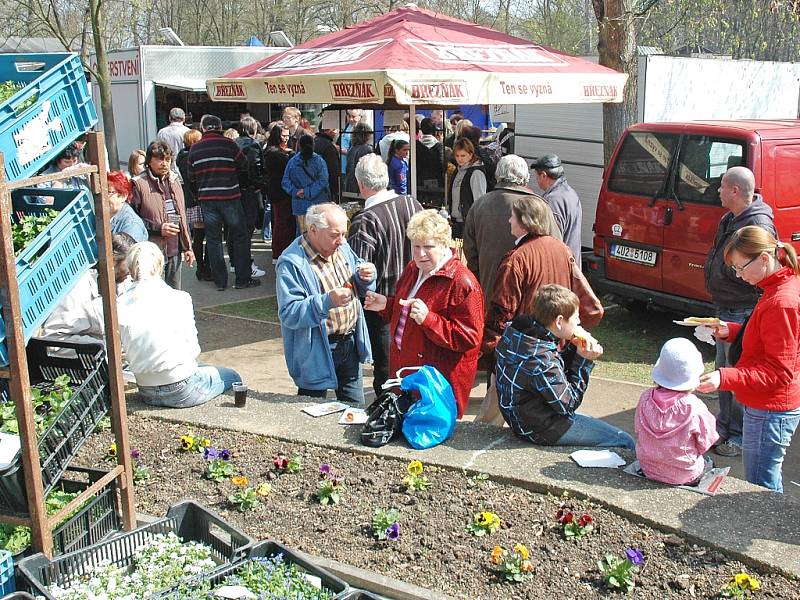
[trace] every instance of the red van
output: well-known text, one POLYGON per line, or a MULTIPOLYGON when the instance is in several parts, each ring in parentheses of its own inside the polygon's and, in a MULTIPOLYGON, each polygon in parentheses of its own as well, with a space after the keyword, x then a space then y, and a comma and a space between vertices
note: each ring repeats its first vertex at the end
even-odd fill
POLYGON ((588 257, 588 275, 597 292, 613 294, 624 300, 642 302, 689 314, 710 315, 714 311, 704 285, 704 263, 724 210, 721 206, 718 192, 722 175, 732 166, 745 165, 754 172, 757 191, 773 209, 775 225, 781 239, 800 247, 800 120, 740 120, 641 124, 630 127, 621 137, 604 175, 596 212, 592 253, 588 257))

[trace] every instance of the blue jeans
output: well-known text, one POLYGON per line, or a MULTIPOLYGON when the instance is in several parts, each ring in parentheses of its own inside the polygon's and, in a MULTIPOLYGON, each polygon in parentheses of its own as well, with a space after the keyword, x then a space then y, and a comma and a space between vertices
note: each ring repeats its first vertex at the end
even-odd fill
MULTIPOLYGON (((718 394, 719 404, 719 413, 716 420, 718 432, 722 441, 730 441, 733 445, 741 446, 742 434, 743 406, 736 401, 732 392, 719 390, 718 394)), ((727 322, 742 323, 752 313, 752 309, 734 309, 718 308, 718 317, 727 322)), ((731 344, 727 342, 716 341, 716 350, 715 368, 731 366, 728 360, 728 354, 731 344)))
POLYGON ((237 200, 229 201, 206 201, 200 202, 206 234, 207 253, 212 274, 215 283, 218 288, 227 288, 228 273, 225 263, 223 251, 223 225, 225 226, 229 242, 234 255, 232 260, 235 271, 235 280, 237 285, 243 285, 249 281, 251 277, 250 257, 244 211, 241 201, 237 200))
POLYGON ((262 227, 262 241, 268 241, 272 239, 272 226, 271 221, 272 217, 271 212, 271 204, 267 201, 264 206, 264 217, 262 227))
POLYGON ((235 370, 223 367, 203 365, 198 365, 197 371, 191 376, 184 380, 171 384, 159 386, 139 386, 139 393, 143 401, 149 405, 176 408, 186 408, 203 404, 225 392, 231 389, 233 383, 241 381, 241 377, 235 370))
POLYGON ((780 493, 783 492, 781 469, 785 454, 800 420, 800 408, 784 412, 776 412, 744 407, 744 420, 742 453, 745 477, 748 482, 765 487, 780 493))
POLYGON ((635 450, 635 442, 633 437, 625 431, 621 430, 602 420, 594 417, 575 413, 570 427, 554 445, 563 446, 610 447, 620 447, 635 450))
MULTIPOLYGON (((355 336, 352 334, 338 341, 329 341, 338 384, 336 395, 338 401, 363 407, 365 403, 362 370, 355 341, 355 336)), ((327 390, 313 390, 298 388, 298 395, 308 396, 318 398, 325 398, 327 390)))

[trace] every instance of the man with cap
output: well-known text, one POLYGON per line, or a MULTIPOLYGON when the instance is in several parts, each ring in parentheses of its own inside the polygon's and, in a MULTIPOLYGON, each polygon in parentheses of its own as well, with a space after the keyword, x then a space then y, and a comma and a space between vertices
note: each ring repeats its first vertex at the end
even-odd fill
POLYGON ((581 238, 582 208, 579 197, 572 187, 568 184, 560 158, 554 154, 546 154, 536 160, 531 167, 536 171, 537 183, 552 211, 561 232, 563 241, 571 250, 576 263, 580 268, 581 262, 581 238))

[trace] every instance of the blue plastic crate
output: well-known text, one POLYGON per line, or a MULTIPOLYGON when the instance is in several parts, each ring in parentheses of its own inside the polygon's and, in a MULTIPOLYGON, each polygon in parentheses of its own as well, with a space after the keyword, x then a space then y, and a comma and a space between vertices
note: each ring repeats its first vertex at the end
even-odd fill
POLYGON ((50 162, 68 145, 82 134, 90 130, 97 122, 97 115, 79 56, 73 53, 49 53, 45 54, 0 54, 0 82, 13 81, 26 86, 0 105, 0 152, 4 154, 6 179, 11 180, 29 177, 35 174, 50 162), (30 106, 24 105, 34 99, 30 106))
POLYGON ((14 561, 11 553, 5 550, 0 550, 0 594, 5 595, 16 591, 14 571, 14 561))
MULTIPOLYGON (((91 194, 84 190, 66 189, 23 188, 12 192, 13 220, 18 220, 17 214, 40 214, 50 208, 58 210, 59 214, 45 231, 41 232, 16 258, 16 272, 19 289, 25 342, 29 340, 50 314, 55 306, 81 276, 98 260, 95 226, 94 205, 91 194), (40 205, 33 202, 35 197, 53 197, 53 205, 40 205)), ((0 368, 9 363, 6 341, 6 326, 0 313, 0 368)))

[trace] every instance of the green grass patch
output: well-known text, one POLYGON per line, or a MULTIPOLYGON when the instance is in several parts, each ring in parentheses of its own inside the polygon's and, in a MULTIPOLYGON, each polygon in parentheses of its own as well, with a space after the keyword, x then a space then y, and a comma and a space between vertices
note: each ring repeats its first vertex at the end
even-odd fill
POLYGON ((267 297, 216 306, 202 309, 205 312, 227 316, 231 316, 244 318, 261 321, 278 322, 278 309, 275 295, 267 297))
POLYGON ((652 383, 651 370, 657 359, 662 345, 669 339, 675 337, 685 337, 693 341, 703 355, 707 371, 713 369, 715 351, 713 346, 703 343, 693 337, 693 328, 675 325, 672 320, 676 318, 673 314, 657 312, 631 312, 621 307, 615 307, 608 310, 602 322, 592 333, 603 345, 604 353, 593 371, 593 375, 648 385, 652 383))

